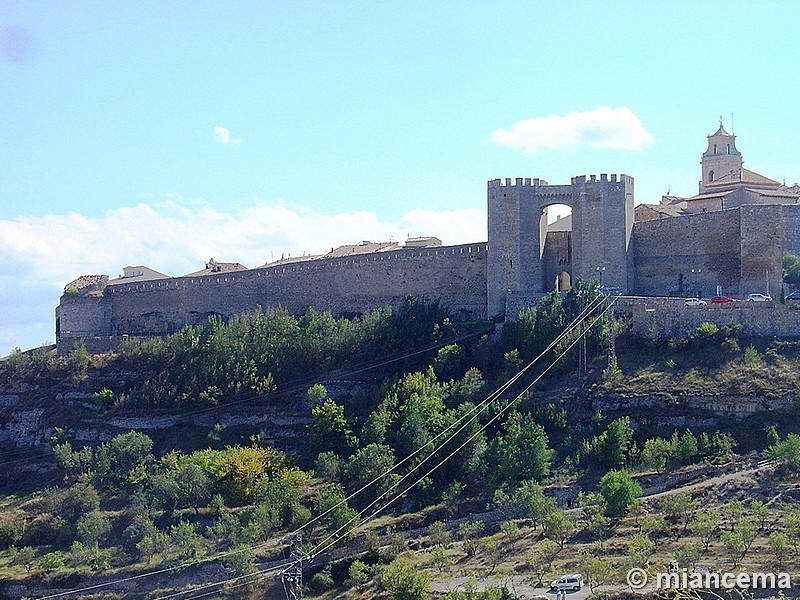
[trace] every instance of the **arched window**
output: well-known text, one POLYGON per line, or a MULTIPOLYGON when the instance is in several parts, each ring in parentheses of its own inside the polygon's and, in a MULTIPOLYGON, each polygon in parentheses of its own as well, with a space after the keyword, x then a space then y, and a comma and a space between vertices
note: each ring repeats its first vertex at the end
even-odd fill
POLYGON ((714 180, 714 172, 715 171, 711 170, 708 175, 708 180, 709 182, 713 182, 714 180))

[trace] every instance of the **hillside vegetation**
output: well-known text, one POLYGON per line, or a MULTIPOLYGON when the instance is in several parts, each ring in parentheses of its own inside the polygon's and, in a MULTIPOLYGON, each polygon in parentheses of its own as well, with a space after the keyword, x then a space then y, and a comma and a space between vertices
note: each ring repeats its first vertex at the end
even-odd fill
POLYGON ((298 319, 280 310, 258 311, 226 323, 216 319, 161 339, 131 340, 113 353, 92 356, 80 349, 63 358, 47 352, 14 355, 2 365, 3 387, 25 393, 51 411, 50 457, 23 457, 6 466, 21 473, 34 462, 41 476, 5 477, 0 518, 0 574, 23 596, 51 589, 77 589, 110 580, 96 595, 136 598, 190 589, 205 580, 228 583, 215 592, 220 597, 271 597, 290 532, 302 532, 305 550, 318 558, 307 569, 308 593, 327 596, 423 598, 433 584, 461 573, 483 580, 491 576, 497 589, 478 592, 464 582, 448 598, 513 597, 511 570, 541 582, 563 570, 581 569, 594 585, 619 581, 623 567, 673 559, 691 565, 708 560, 741 564, 761 558, 794 564, 800 543, 800 518, 783 504, 784 483, 793 481, 800 457, 795 404, 799 344, 740 338, 736 323, 719 329, 706 323, 687 338, 661 342, 631 339, 622 321, 591 317, 586 323, 588 373, 575 372, 578 329, 569 327, 591 306, 598 316, 605 305, 592 283, 580 282, 570 294, 551 294, 500 329, 486 323, 452 324, 437 307, 409 299, 402 311, 381 310, 353 319, 310 311, 298 319), (68 412, 97 415, 96 420, 148 413, 183 415, 187 420, 243 409, 301 413, 305 432, 295 444, 278 447, 259 430, 214 425, 201 436, 179 436, 158 429, 121 433, 95 443, 80 442, 68 412), (755 448, 777 460, 767 471, 755 470, 721 494, 694 490, 643 503, 636 499, 651 486, 668 487, 750 466, 736 457, 755 448), (695 396, 747 396, 780 399, 777 409, 749 415, 691 414, 683 398, 695 396), (56 411, 55 396, 88 389, 92 401, 56 411), (632 397, 648 397, 648 409, 620 409, 632 397), (122 587, 113 581, 150 572, 139 585, 122 587), (340 397, 329 392, 345 378, 352 391, 340 397), (615 337, 617 353, 609 356, 610 335, 615 337))

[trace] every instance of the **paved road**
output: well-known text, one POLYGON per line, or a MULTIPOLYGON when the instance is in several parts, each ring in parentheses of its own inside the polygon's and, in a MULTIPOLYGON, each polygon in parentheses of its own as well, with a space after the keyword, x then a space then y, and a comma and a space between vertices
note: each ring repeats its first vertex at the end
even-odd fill
MULTIPOLYGON (((478 579, 464 576, 453 577, 446 580, 435 581, 431 583, 431 590, 435 592, 444 593, 463 589, 469 581, 473 581, 480 592, 490 585, 505 586, 519 598, 532 598, 536 596, 546 595, 551 600, 556 600, 555 590, 551 592, 547 587, 535 587, 529 576, 521 575, 511 576, 491 576, 478 579)), ((586 585, 579 591, 566 591, 565 600, 585 600, 590 594, 590 587, 586 585)))

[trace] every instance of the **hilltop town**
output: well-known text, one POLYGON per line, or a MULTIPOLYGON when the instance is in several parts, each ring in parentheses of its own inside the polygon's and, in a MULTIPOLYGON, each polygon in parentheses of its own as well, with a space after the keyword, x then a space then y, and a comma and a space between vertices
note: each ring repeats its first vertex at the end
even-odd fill
MULTIPOLYGON (((250 269, 239 263, 209 260, 202 270, 173 278, 146 266, 126 266, 121 276, 83 275, 67 284, 56 313, 57 346, 64 352, 82 343, 93 349, 111 348, 126 336, 164 335, 215 316, 226 318, 261 307, 284 306, 291 314, 301 314, 309 307, 339 315, 362 314, 383 306, 400 307, 408 296, 439 303, 454 320, 511 319, 551 290, 566 291, 579 279, 597 280, 602 289, 633 299, 620 301, 628 306, 639 329, 655 329, 660 335, 681 334, 703 321, 723 322, 730 317, 717 306, 694 312, 687 318, 682 304, 663 299, 722 295, 743 298, 752 293, 779 294, 784 290, 783 259, 788 253, 800 254, 800 187, 778 182, 746 168, 734 136, 721 124, 706 140, 697 195, 686 198, 665 195, 658 204, 634 204, 634 178, 628 175, 576 176, 567 184, 552 184, 537 178, 494 179, 487 183, 488 241, 444 247, 437 237, 410 238, 404 242, 366 242, 335 248, 324 254, 288 257, 250 269), (571 208, 571 216, 552 222, 547 212, 557 204, 571 208)), ((800 335, 800 319, 777 304, 735 308, 752 312, 740 320, 765 335, 800 335)))

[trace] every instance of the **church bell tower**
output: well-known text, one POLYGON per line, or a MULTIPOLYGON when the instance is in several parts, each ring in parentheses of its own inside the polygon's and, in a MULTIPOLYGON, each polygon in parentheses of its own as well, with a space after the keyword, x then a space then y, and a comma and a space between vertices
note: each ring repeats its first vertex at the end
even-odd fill
POLYGON ((715 133, 708 136, 708 148, 703 154, 701 160, 701 172, 702 178, 699 184, 699 193, 703 194, 709 192, 714 183, 723 177, 728 183, 741 179, 743 161, 741 154, 735 147, 735 135, 728 133, 723 126, 722 119, 720 117, 719 128, 715 133))

